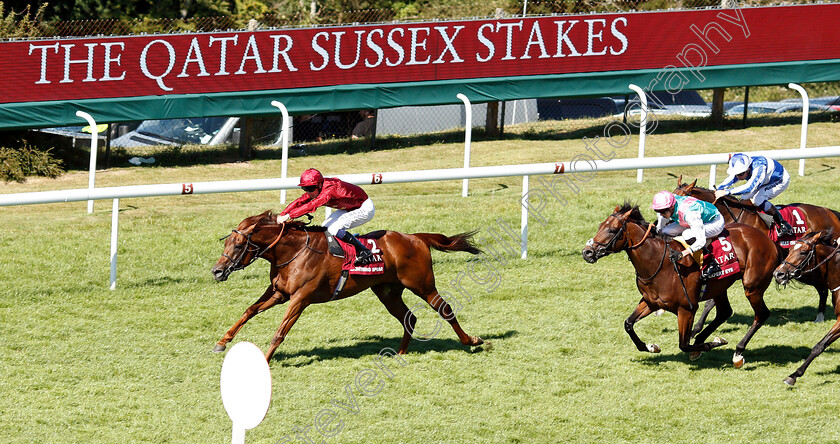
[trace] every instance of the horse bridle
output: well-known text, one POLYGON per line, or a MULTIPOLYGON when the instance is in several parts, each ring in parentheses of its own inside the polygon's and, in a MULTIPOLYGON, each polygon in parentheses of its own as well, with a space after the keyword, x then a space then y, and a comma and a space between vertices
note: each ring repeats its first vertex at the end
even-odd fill
MULTIPOLYGON (((782 263, 793 269, 786 274, 791 277, 804 275, 810 273, 823 265, 840 251, 840 244, 837 243, 832 252, 825 257, 825 258, 810 269, 804 270, 804 267, 813 260, 815 260, 818 241, 815 242, 803 260, 797 265, 795 265, 785 259, 782 263), (794 274, 794 272, 798 272, 798 274, 794 274)), ((806 244, 806 241, 796 241, 800 243, 806 244)))
MULTIPOLYGON (((614 252, 610 250, 613 246, 622 232, 626 232, 627 220, 623 220, 614 214, 609 217, 614 217, 618 219, 622 222, 622 227, 618 230, 610 241, 606 244, 592 240, 593 244, 597 245, 605 251, 614 252)), ((663 254, 657 269, 650 277, 643 278, 636 272, 636 278, 644 283, 650 282, 661 270, 669 247, 667 243, 664 243, 663 250, 663 254)), ((679 277, 686 300, 688 302, 689 306, 693 308, 693 305, 688 295, 682 276, 677 267, 677 263, 673 262, 674 268, 676 273, 679 277)), ((627 249, 631 250, 640 247, 648 237, 652 229, 653 224, 649 224, 648 228, 640 241, 634 245, 628 245, 627 249)))
POLYGON ((284 223, 276 239, 269 245, 260 252, 258 245, 251 241, 251 236, 253 235, 253 231, 247 234, 242 232, 237 229, 232 230, 231 234, 221 238, 220 240, 224 240, 234 233, 238 234, 244 237, 246 241, 243 249, 240 255, 235 259, 223 252, 221 256, 225 257, 233 264, 230 268, 231 271, 237 271, 243 269, 252 263, 270 249, 274 247, 281 237, 285 228, 285 223, 284 223), (259 251, 246 265, 241 263, 247 253, 259 251))
MULTIPOLYGON (((620 221, 622 225, 612 238, 606 244, 592 240, 593 245, 599 246, 599 250, 607 252, 605 255, 616 252, 612 249, 622 232, 627 232, 627 219, 623 220, 614 214, 610 215, 620 221)), ((634 245, 629 245, 627 248, 631 250, 639 247, 648 237, 652 229, 653 225, 649 224, 648 228, 641 240, 634 245)))

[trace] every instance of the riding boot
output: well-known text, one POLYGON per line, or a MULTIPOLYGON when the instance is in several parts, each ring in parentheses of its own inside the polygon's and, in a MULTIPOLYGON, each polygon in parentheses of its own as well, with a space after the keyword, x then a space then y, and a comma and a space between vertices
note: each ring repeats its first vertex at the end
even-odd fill
POLYGON ((779 236, 789 236, 794 234, 794 231, 791 225, 785 220, 783 218, 777 208, 771 203, 767 202, 769 205, 769 209, 765 212, 769 214, 773 217, 775 223, 776 223, 779 236))
POLYGON ((353 246, 356 250, 356 260, 354 261, 354 265, 361 266, 368 264, 371 260, 372 256, 372 252, 362 244, 356 237, 342 229, 337 233, 336 237, 353 246))
POLYGON ((722 270, 720 266, 713 257, 710 262, 705 266, 701 272, 701 279, 705 281, 720 274, 722 270))

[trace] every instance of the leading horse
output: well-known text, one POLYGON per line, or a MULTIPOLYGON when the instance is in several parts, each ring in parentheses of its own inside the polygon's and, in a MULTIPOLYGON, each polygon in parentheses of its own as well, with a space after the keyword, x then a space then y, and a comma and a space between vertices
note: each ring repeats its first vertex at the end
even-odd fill
POLYGON ((656 228, 644 220, 638 207, 626 204, 616 207, 614 211, 599 227, 598 231, 582 251, 583 258, 590 263, 610 254, 625 250, 636 271, 636 285, 643 298, 625 322, 625 329, 639 351, 659 353, 659 346, 643 342, 634 331, 634 324, 654 311, 661 309, 677 314, 680 350, 689 353, 692 360, 697 358, 701 352, 726 344, 725 340, 717 338, 707 343, 702 342, 733 313, 726 291, 737 279, 742 279, 745 293, 755 313, 753 322, 743 339, 737 344, 732 362, 738 369, 745 363, 743 352, 750 339, 769 317, 770 313, 762 297, 772 280, 775 264, 766 260, 767 255, 775 253, 775 247, 772 241, 760 231, 748 225, 734 224, 726 226, 742 271, 722 278, 708 281, 703 292, 699 266, 689 257, 668 264, 669 252, 680 247, 676 241, 651 236, 656 228), (699 301, 713 299, 718 307, 715 318, 691 341, 691 328, 699 301))
POLYGON ((812 361, 840 336, 840 254, 840 245, 831 233, 815 232, 809 231, 789 249, 788 255, 781 265, 774 271, 774 276, 777 282, 783 285, 805 273, 812 272, 819 275, 827 287, 831 288, 835 315, 837 319, 829 331, 812 349, 810 353, 801 366, 783 381, 792 387, 796 382, 797 378, 802 376, 812 361))
POLYGON ((239 330, 249 319, 277 304, 289 302, 280 325, 265 355, 266 359, 270 359, 304 309, 310 305, 348 297, 370 288, 393 316, 403 325, 404 334, 397 353, 405 354, 417 320, 401 298, 403 290, 407 288, 423 299, 449 323, 464 346, 478 346, 484 342, 480 337, 467 335, 460 326, 451 307, 439 294, 435 285, 430 248, 445 252, 462 251, 474 254, 482 253, 472 242, 473 233, 464 233, 449 237, 441 234, 427 233, 406 234, 393 231, 379 232, 378 244, 384 263, 384 273, 379 275, 350 275, 340 293, 333 295, 341 275, 343 259, 330 254, 324 227, 308 226, 298 222, 277 223, 275 213, 267 212, 244 219, 225 241, 223 253, 211 270, 216 281, 225 281, 233 271, 245 268, 259 258, 265 258, 270 264, 270 284, 261 297, 245 311, 214 347, 213 352, 222 352, 239 330))
MULTIPOLYGON (((748 200, 741 200, 731 196, 726 196, 716 201, 713 190, 696 186, 697 179, 692 184, 682 183, 681 177, 677 179, 677 187, 674 191, 675 195, 690 196, 706 201, 714 203, 724 218, 726 223, 738 222, 756 227, 766 233, 770 229, 768 225, 762 218, 756 207, 748 200)), ((836 233, 840 233, 840 213, 825 207, 799 203, 795 203, 788 206, 795 206, 799 215, 804 219, 810 229, 816 231, 830 230, 836 233)), ((805 273, 795 280, 816 288, 819 296, 819 303, 815 322, 823 322, 828 294, 828 289, 821 277, 814 273, 805 273)), ((777 246, 777 256, 768 258, 779 263, 788 254, 785 248, 777 246)), ((701 325, 712 306, 708 304, 697 324, 701 325)))

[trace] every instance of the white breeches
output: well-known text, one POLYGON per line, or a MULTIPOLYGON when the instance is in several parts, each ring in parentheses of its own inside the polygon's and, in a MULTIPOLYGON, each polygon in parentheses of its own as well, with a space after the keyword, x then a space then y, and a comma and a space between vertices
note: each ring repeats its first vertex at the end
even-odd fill
POLYGON ((361 225, 369 221, 374 217, 375 209, 372 200, 369 198, 362 203, 361 207, 352 211, 340 210, 335 210, 325 219, 322 225, 326 227, 328 232, 335 236, 340 229, 347 230, 361 225))

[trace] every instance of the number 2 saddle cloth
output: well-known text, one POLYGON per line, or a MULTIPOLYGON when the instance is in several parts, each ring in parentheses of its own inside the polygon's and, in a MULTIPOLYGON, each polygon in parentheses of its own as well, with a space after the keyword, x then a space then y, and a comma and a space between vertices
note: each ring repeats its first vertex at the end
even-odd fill
POLYGON ((356 236, 360 243, 370 249, 373 254, 370 262, 362 266, 355 266, 356 252, 355 247, 340 240, 330 235, 326 232, 330 246, 330 252, 337 257, 343 257, 342 271, 346 271, 353 275, 376 275, 384 273, 384 263, 379 245, 379 240, 385 233, 384 229, 363 235, 356 236), (340 250, 335 247, 335 243, 340 246, 340 250))

